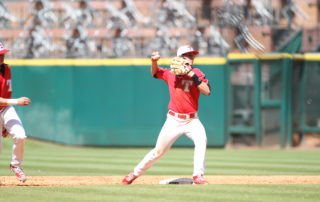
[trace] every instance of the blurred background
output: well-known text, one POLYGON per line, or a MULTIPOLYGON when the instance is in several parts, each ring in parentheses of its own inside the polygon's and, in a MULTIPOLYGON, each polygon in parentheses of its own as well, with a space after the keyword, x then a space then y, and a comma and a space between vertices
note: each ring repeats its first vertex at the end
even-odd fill
MULTIPOLYGON (((152 146, 165 119, 168 100, 168 92, 161 82, 154 81, 149 72, 149 60, 145 58, 154 50, 158 50, 163 58, 161 65, 167 68, 179 45, 189 44, 200 51, 200 56, 195 63, 207 76, 213 87, 213 95, 200 98, 200 116, 207 130, 208 145, 215 147, 242 146, 262 146, 275 147, 312 146, 319 147, 320 121, 320 64, 320 31, 320 2, 315 0, 107 0, 78 1, 48 0, 1 0, 0 5, 0 39, 11 52, 6 56, 14 74, 14 96, 30 96, 34 102, 30 107, 18 109, 30 137, 71 145, 124 146, 152 146)), ((190 146, 193 142, 182 138, 175 145, 190 146)))
POLYGON ((9 56, 13 58, 73 58, 77 57, 96 58, 119 57, 144 57, 156 49, 160 50, 163 56, 171 56, 181 44, 191 44, 201 52, 202 56, 209 55, 225 56, 229 52, 271 52, 280 51, 293 38, 300 32, 304 32, 303 47, 298 51, 307 52, 318 50, 319 41, 318 30, 319 18, 319 4, 317 0, 307 0, 303 1, 293 0, 145 0, 96 0, 88 1, 73 0, 69 1, 57 0, 1 0, 0 5, 0 37, 15 54, 9 56))

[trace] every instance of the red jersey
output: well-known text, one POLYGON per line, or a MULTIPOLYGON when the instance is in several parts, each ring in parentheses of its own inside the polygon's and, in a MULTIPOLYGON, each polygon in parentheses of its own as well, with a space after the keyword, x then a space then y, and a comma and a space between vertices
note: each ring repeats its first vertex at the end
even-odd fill
MULTIPOLYGON (((2 64, 1 66, 0 64, 0 97, 8 99, 10 99, 12 94, 11 74, 11 70, 10 66, 6 64, 2 64)), ((7 107, 5 106, 0 106, 0 109, 7 107)))
MULTIPOLYGON (((170 97, 169 106, 168 104, 168 109, 178 113, 183 113, 187 114, 197 112, 198 110, 198 102, 200 94, 200 91, 197 86, 190 77, 186 75, 178 76, 170 72, 170 70, 165 68, 158 68, 158 70, 154 77, 164 80, 167 84, 169 89, 170 97)), ((193 68, 193 71, 203 82, 208 83, 208 81, 203 73, 197 68, 193 68)))

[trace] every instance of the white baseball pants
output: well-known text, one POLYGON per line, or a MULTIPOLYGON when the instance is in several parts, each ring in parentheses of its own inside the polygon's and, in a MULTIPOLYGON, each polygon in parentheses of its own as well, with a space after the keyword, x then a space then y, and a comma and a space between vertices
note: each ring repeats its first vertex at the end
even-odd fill
MULTIPOLYGON (((13 106, 8 106, 0 111, 0 132, 2 132, 5 128, 9 134, 13 139, 12 156, 11 164, 14 165, 19 165, 22 163, 24 155, 24 142, 27 137, 26 136, 25 131, 22 124, 20 119, 15 110, 13 106)), ((2 145, 1 141, 2 137, 0 134, 0 152, 2 149, 2 145)))
POLYGON ((191 119, 180 119, 176 117, 172 116, 168 114, 167 119, 161 130, 159 135, 157 141, 155 148, 151 150, 135 168, 134 171, 134 175, 140 176, 158 160, 170 149, 172 145, 180 136, 184 134, 188 136, 193 141, 195 145, 194 152, 194 165, 193 176, 203 175, 205 171, 205 158, 207 141, 205 129, 204 128, 198 117, 191 119))

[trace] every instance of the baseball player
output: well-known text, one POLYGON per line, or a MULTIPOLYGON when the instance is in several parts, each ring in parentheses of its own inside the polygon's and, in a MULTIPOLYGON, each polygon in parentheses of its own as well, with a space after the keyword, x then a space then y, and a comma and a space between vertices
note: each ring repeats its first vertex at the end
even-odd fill
POLYGON ((4 63, 5 54, 10 51, 3 46, 0 42, 0 131, 2 134, 0 137, 0 152, 2 148, 1 142, 3 137, 11 136, 14 139, 12 153, 12 158, 11 162, 9 166, 11 170, 16 175, 17 179, 23 182, 26 181, 26 176, 21 166, 24 154, 24 142, 26 138, 26 134, 20 119, 12 105, 18 105, 25 106, 30 104, 31 100, 26 97, 21 97, 17 99, 11 99, 12 90, 11 77, 11 71, 10 66, 4 63))
POLYGON ((183 75, 177 75, 171 72, 170 69, 159 67, 157 63, 160 58, 159 52, 153 52, 151 56, 152 65, 151 68, 151 73, 155 78, 163 80, 167 83, 169 89, 170 97, 168 108, 167 118, 159 134, 155 148, 150 151, 134 169, 134 170, 122 180, 122 184, 131 184, 136 178, 140 176, 167 152, 175 141, 183 134, 187 135, 195 143, 194 157, 193 184, 209 184, 203 177, 205 170, 205 157, 207 140, 205 130, 198 117, 198 103, 200 92, 205 95, 209 96, 211 91, 209 83, 204 74, 198 68, 191 68, 195 57, 199 52, 195 50, 190 46, 181 46, 177 52, 177 56, 182 56, 188 60, 187 73, 183 75))

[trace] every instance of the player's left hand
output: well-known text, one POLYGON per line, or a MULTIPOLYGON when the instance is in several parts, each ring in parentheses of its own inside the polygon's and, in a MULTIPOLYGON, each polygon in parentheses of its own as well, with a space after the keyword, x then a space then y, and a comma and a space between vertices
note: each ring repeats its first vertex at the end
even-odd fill
POLYGON ((21 97, 19 98, 18 99, 18 105, 25 106, 30 104, 31 102, 31 100, 29 98, 25 97, 21 97))

